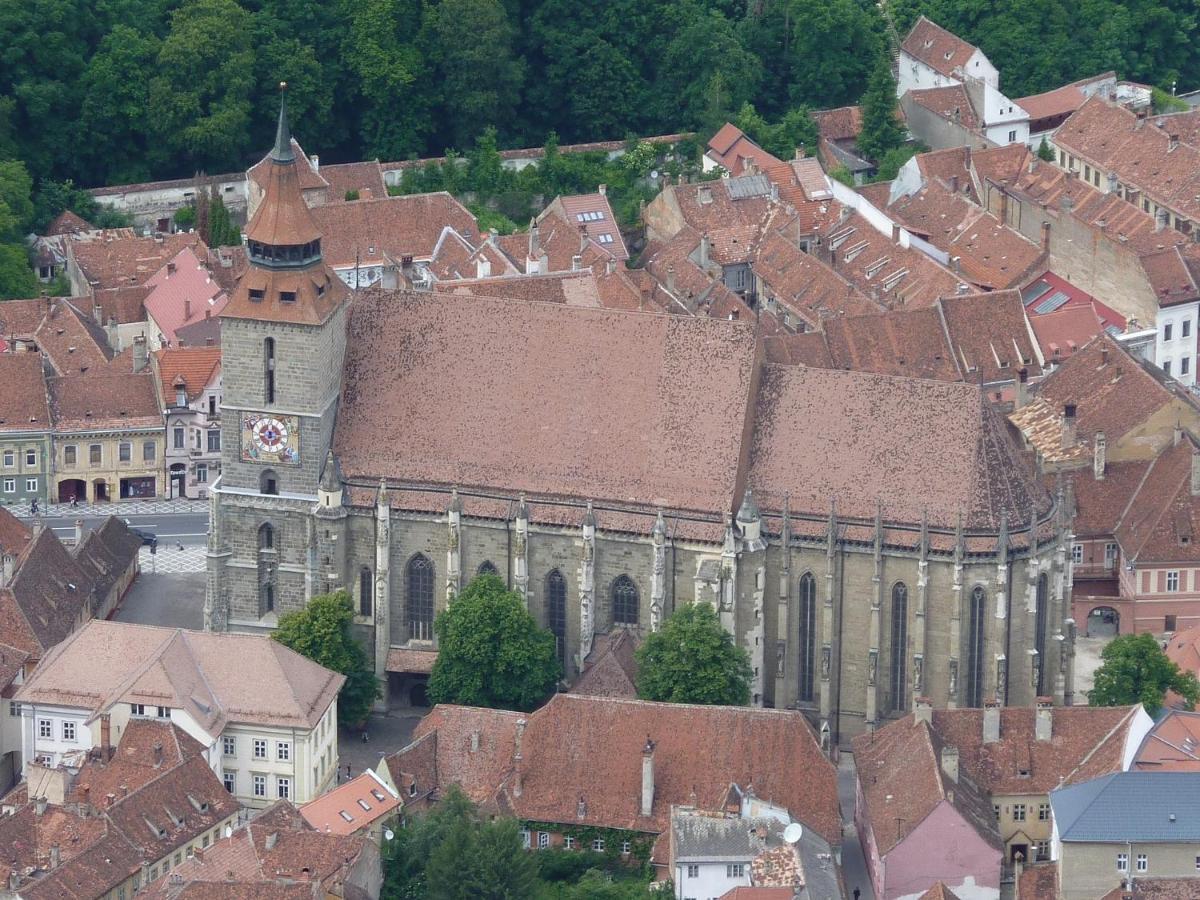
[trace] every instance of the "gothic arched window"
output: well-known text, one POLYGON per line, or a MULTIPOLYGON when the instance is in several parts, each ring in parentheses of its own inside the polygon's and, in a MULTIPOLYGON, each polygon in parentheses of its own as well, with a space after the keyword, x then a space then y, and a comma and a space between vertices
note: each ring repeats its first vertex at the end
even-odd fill
POLYGON ((906 710, 908 705, 907 662, 907 586, 902 582, 898 582, 892 587, 891 598, 891 668, 890 691, 891 707, 893 711, 902 712, 906 710))
POLYGON ((368 617, 372 615, 373 594, 373 578, 370 568, 364 567, 360 570, 359 579, 359 613, 361 616, 368 617))
POLYGON ((556 640, 556 649, 559 660, 565 665, 566 640, 566 581, 558 569, 554 569, 548 575, 546 580, 547 608, 548 625, 556 640))
POLYGON ((967 635, 966 678, 964 704, 969 707, 982 707, 983 694, 984 637, 986 606, 986 594, 983 586, 976 586, 971 593, 967 635))
POLYGON ((1038 578, 1036 590, 1036 602, 1034 648, 1037 652, 1038 668, 1037 672, 1036 695, 1040 696, 1044 694, 1046 663, 1046 639, 1048 608, 1048 580, 1047 575, 1043 573, 1038 578))
POLYGON ((275 340, 269 337, 264 339, 264 399, 267 404, 273 404, 275 400, 275 340))
POLYGON ((410 638, 421 640, 432 640, 434 616, 434 567, 430 559, 422 554, 418 554, 409 561, 406 571, 407 600, 410 638))
POLYGON ((258 548, 261 550, 269 550, 274 549, 274 528, 268 523, 263 523, 258 530, 258 548))
POLYGON ((613 622, 619 624, 638 625, 640 602, 639 593, 633 581, 626 575, 621 575, 613 582, 612 595, 613 622))
POLYGON ((274 584, 270 581, 264 581, 261 586, 260 604, 264 614, 275 610, 275 595, 274 584))
POLYGON ((488 575, 499 575, 498 569, 490 560, 486 560, 477 568, 477 576, 488 575))
POLYGON ((815 648, 816 626, 815 618, 816 600, 816 580, 810 572, 806 572, 799 580, 798 638, 799 664, 798 700, 803 701, 812 701, 814 697, 815 648))

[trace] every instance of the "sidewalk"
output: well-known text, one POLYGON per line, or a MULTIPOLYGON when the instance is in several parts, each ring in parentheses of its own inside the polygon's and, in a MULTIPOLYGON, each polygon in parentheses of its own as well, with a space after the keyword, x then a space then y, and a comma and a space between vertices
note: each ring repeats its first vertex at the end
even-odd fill
POLYGON ((853 896, 852 892, 857 888, 861 891, 860 900, 874 900, 873 888, 869 878, 864 855, 854 823, 854 814, 856 787, 856 772, 853 754, 844 750, 840 755, 838 766, 838 782, 843 822, 842 871, 848 898, 853 896))
MULTIPOLYGON (((39 516, 46 518, 60 517, 72 521, 76 518, 141 515, 154 515, 192 513, 208 513, 209 501, 181 499, 168 500, 156 499, 152 500, 126 500, 103 503, 81 503, 76 507, 66 504, 39 504, 39 516)), ((8 511, 19 518, 31 518, 30 507, 26 501, 5 506, 8 511)))

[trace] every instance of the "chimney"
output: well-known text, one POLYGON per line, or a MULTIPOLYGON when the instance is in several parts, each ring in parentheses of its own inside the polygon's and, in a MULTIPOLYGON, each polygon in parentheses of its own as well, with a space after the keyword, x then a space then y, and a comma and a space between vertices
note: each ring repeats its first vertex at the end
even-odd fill
POLYGON ((956 273, 961 274, 962 269, 961 266, 961 258, 958 256, 952 256, 950 259, 951 269, 956 273))
POLYGON ((901 226, 897 223, 892 223, 891 234, 891 239, 893 244, 899 244, 901 237, 901 226))
POLYGON ((999 192, 999 218, 1002 224, 1008 224, 1008 197, 1007 192, 1002 189, 999 192))
POLYGON ((1159 232, 1163 230, 1167 227, 1168 213, 1166 209, 1159 207, 1155 213, 1155 231, 1159 232))
POLYGON ((667 266, 666 283, 667 290, 672 294, 675 294, 675 272, 673 264, 667 266))
POLYGON ((61 862, 60 849, 59 844, 53 844, 50 848, 50 869, 53 870, 58 868, 61 862))
POLYGON ((538 258, 537 268, 538 274, 545 274, 549 271, 548 254, 543 251, 538 258))
POLYGON ((1066 402, 1064 406, 1062 425, 1062 449, 1066 450, 1075 446, 1076 442, 1076 416, 1077 408, 1075 402, 1066 402))
POLYGON ((605 268, 606 275, 613 275, 616 270, 616 259, 611 257, 606 260, 605 268))
POLYGON ((597 192, 602 196, 606 196, 607 184, 602 183, 597 186, 597 192))
POLYGON ((167 264, 167 277, 169 277, 175 273, 177 268, 175 261, 169 261, 167 264))
POLYGON ((1018 371, 1017 389, 1015 403, 1015 408, 1020 409, 1027 405, 1028 399, 1028 369, 1022 366, 1018 371))
POLYGON ((700 258, 699 263, 702 269, 707 269, 710 261, 711 241, 707 231, 702 235, 699 248, 700 250, 700 258))
POLYGON ((513 791, 513 797, 520 798, 523 792, 522 747, 523 735, 527 722, 523 717, 516 722, 514 734, 514 744, 513 767, 514 772, 513 791))
POLYGON ((1200 495, 1200 450, 1193 446, 1191 461, 1191 477, 1190 482, 1191 494, 1194 496, 1200 495))
POLYGON ((1052 737, 1052 699, 1048 697, 1038 697, 1036 701, 1035 738, 1038 742, 1049 742, 1052 737))
POLYGON ((582 267, 582 255, 577 254, 572 257, 572 271, 580 271, 582 267))
POLYGON ((184 305, 185 321, 190 320, 192 312, 192 305, 190 299, 184 299, 184 305))
POLYGON ((779 201, 779 185, 773 181, 770 186, 770 201, 774 203, 779 201))
POLYGON ((44 797, 36 798, 35 805, 35 815, 39 817, 44 815, 48 805, 48 801, 44 797))
POLYGON ((1101 365, 1103 366, 1108 364, 1109 358, 1109 349, 1106 345, 1102 345, 1100 349, 1101 357, 1101 365))
POLYGON ((647 736, 642 755, 642 772, 640 813, 644 818, 652 815, 654 796, 654 755, 655 743, 647 736))
POLYGON ((163 746, 161 741, 155 741, 152 748, 153 754, 153 764, 155 768, 161 768, 163 761, 163 746))
POLYGON ((1048 252, 1050 248, 1051 226, 1051 222, 1044 222, 1041 227, 1041 245, 1043 251, 1048 252))
POLYGON ((134 336, 133 357, 133 370, 135 373, 140 372, 146 367, 148 360, 148 354, 145 334, 134 336))
POLYGON ((959 752, 957 747, 943 746, 941 750, 940 763, 942 771, 946 778, 954 782, 958 782, 959 778, 959 752))
POLYGON ((6 552, 3 556, 2 581, 0 581, 0 585, 6 585, 10 583, 13 577, 14 571, 14 557, 6 552))
POLYGON ((1093 471, 1094 479, 1098 481, 1104 479, 1106 464, 1106 437, 1104 432, 1097 432, 1094 437, 1094 448, 1093 471))
POLYGON ((319 172, 320 160, 318 155, 314 154, 309 157, 311 163, 311 167, 314 172, 319 172))
POLYGON ((1179 146, 1179 135, 1176 133, 1168 133, 1168 152, 1174 151, 1179 146))
POLYGON ((276 845, 278 838, 278 832, 272 832, 266 837, 265 846, 266 851, 272 851, 276 845))
POLYGON ((985 702, 983 717, 983 743, 998 743, 1000 739, 1000 706, 997 700, 989 700, 985 702))
POLYGON ((491 265, 489 259, 482 255, 476 258, 476 278, 488 278, 491 274, 491 265))
POLYGON ((111 729, 111 724, 110 715, 106 713, 101 715, 100 720, 100 744, 102 760, 106 762, 110 760, 112 756, 111 729))
POLYGON ((914 722, 924 722, 927 724, 932 724, 932 704, 928 697, 923 696, 915 699, 914 718, 914 722))
POLYGON ((1107 176, 1107 188, 1109 193, 1117 193, 1119 186, 1119 179, 1116 172, 1110 172, 1107 176))
POLYGON ((77 547, 82 543, 83 537, 83 519, 76 519, 74 523, 75 543, 77 547))
POLYGON ((949 181, 949 185, 951 193, 957 193, 959 189, 959 176, 955 174, 950 176, 949 181))

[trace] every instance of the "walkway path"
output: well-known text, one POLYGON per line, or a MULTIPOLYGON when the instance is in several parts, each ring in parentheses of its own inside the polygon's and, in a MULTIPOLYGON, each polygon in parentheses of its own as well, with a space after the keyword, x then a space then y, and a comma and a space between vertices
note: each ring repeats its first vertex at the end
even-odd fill
POLYGON ((856 770, 852 753, 844 750, 840 755, 838 770, 839 799, 841 804, 843 825, 842 870, 848 898, 852 898, 855 888, 861 889, 860 900, 874 900, 873 890, 867 871, 864 854, 854 824, 856 770))

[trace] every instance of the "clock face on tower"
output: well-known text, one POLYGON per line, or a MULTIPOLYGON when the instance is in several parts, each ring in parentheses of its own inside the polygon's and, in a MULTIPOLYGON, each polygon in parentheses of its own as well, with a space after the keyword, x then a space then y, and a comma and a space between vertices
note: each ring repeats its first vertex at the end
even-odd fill
POLYGON ((276 464, 299 465, 299 424, 296 416, 247 413, 242 416, 242 433, 241 448, 243 460, 276 464))

